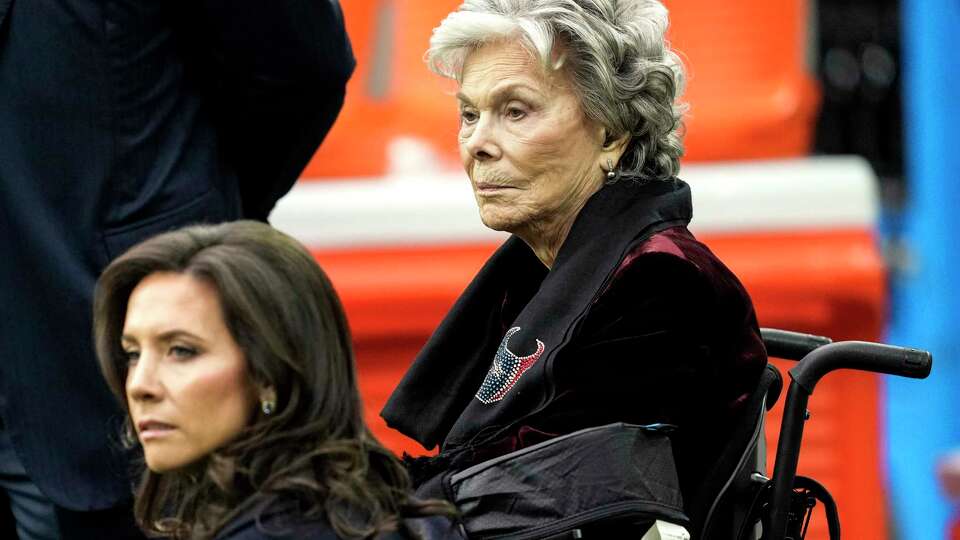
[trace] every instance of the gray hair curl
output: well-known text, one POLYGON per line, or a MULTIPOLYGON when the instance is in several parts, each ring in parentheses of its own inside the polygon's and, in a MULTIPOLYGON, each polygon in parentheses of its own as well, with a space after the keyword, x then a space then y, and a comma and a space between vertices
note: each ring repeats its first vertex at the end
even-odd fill
POLYGON ((667 8, 657 0, 467 0, 433 31, 426 57, 430 69, 443 76, 459 80, 466 57, 473 51, 487 43, 517 38, 548 70, 567 69, 586 115, 606 128, 608 139, 612 141, 628 133, 630 140, 618 166, 620 171, 651 180, 664 180, 677 176, 682 149, 682 117, 687 107, 677 101, 684 87, 684 70, 679 57, 670 48, 664 35, 668 25, 667 8))

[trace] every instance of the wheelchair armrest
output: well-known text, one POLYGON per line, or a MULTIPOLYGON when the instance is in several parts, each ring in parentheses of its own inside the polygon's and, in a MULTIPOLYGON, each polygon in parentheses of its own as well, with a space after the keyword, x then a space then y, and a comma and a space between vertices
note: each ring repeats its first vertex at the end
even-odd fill
POLYGON ((831 339, 827 337, 769 328, 761 328, 761 335, 769 356, 790 360, 799 360, 819 347, 832 343, 831 339))

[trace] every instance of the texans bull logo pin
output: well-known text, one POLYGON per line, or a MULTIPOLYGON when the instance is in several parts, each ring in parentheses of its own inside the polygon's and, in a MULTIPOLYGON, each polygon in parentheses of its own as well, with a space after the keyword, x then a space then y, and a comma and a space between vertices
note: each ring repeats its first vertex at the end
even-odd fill
POLYGON ((519 327, 512 327, 506 333, 498 348, 491 366, 476 396, 483 404, 490 404, 501 400, 514 386, 525 372, 536 363, 541 356, 545 349, 544 343, 537 339, 537 351, 527 356, 518 356, 509 350, 508 343, 511 337, 522 329, 519 327))

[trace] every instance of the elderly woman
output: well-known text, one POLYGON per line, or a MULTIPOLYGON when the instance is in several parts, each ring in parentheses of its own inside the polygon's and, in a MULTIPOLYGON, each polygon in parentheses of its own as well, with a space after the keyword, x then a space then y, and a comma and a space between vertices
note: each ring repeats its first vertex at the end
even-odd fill
POLYGON ((213 539, 221 540, 374 538, 385 540, 459 538, 448 519, 433 514, 451 513, 448 503, 417 501, 410 496, 409 480, 400 462, 377 442, 364 424, 346 319, 331 284, 309 254, 298 242, 260 222, 239 222, 214 226, 196 226, 160 235, 135 246, 108 266, 97 284, 94 316, 97 351, 105 379, 127 411, 126 440, 147 464, 136 492, 135 517, 146 534, 177 539, 213 539))
MULTIPOLYGON (((382 413, 389 424, 430 448, 440 443, 440 455, 414 464, 420 482, 578 429, 615 422, 673 424, 673 449, 683 495, 693 493, 725 443, 725 435, 758 380, 766 359, 751 301, 736 277, 686 229, 692 215, 689 187, 677 178, 681 153, 681 107, 676 103, 684 82, 681 64, 664 40, 668 12, 657 0, 468 0, 435 29, 427 56, 431 69, 458 82, 459 151, 485 226, 513 234, 477 275, 415 361, 382 413)), ((421 490, 436 490, 429 481, 421 490)))

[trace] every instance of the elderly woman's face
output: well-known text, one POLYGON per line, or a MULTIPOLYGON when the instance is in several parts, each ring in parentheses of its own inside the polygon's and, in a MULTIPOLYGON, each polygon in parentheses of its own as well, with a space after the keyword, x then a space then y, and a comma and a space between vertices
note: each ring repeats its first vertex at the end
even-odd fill
POLYGON ((538 234, 559 222, 571 221, 589 197, 602 186, 603 176, 601 157, 603 130, 584 115, 578 97, 562 72, 545 73, 543 68, 518 42, 490 43, 471 53, 465 60, 459 94, 461 122, 459 137, 461 159, 471 181, 483 223, 490 228, 520 234, 538 234))
POLYGON ((245 355, 230 333, 223 318, 219 296, 213 285, 186 274, 162 272, 148 275, 135 288, 129 298, 121 343, 128 359, 126 398, 134 426, 143 449, 147 466, 155 472, 164 472, 181 468, 197 461, 236 437, 251 420, 257 403, 255 386, 249 378, 245 355))

